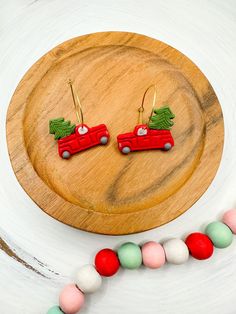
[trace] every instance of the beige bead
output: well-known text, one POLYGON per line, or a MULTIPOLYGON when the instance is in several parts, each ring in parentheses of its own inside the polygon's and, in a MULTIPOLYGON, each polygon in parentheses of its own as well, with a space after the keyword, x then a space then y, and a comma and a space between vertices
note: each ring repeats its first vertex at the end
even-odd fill
POLYGON ((181 264, 185 263, 188 260, 189 256, 189 251, 187 246, 184 241, 183 241, 180 239, 174 239, 176 238, 169 240, 164 243, 163 246, 165 253, 167 262, 178 265, 181 264))
POLYGON ((102 279, 99 273, 98 273, 93 265, 85 265, 78 269, 75 279, 76 278, 75 283, 76 281, 76 284, 82 292, 87 293, 92 293, 99 289, 102 283, 102 279))

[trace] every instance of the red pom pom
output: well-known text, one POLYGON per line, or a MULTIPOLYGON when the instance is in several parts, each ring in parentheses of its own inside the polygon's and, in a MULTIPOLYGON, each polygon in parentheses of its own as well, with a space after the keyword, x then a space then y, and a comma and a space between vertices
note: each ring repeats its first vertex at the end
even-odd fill
POLYGON ((186 239, 185 242, 189 250, 191 255, 195 258, 201 260, 207 259, 212 256, 214 248, 212 242, 208 236, 204 234, 198 232, 190 234, 186 239))
POLYGON ((118 270, 120 266, 120 263, 118 258, 116 252, 110 249, 103 249, 96 254, 95 261, 95 265, 96 269, 100 275, 109 277, 110 276, 114 275, 118 270))

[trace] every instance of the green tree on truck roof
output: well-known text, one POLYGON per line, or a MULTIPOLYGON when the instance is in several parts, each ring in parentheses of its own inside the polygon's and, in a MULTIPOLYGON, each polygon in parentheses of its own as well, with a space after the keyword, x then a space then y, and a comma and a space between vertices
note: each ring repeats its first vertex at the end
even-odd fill
POLYGON ((75 124, 71 124, 71 122, 69 121, 64 121, 64 118, 57 118, 49 121, 49 130, 50 134, 55 134, 54 138, 57 140, 61 138, 65 137, 73 133, 74 133, 75 128, 75 124))
POLYGON ((154 113, 150 119, 149 124, 149 128, 152 129, 166 130, 170 130, 174 124, 175 123, 171 120, 175 118, 175 116, 172 112, 170 108, 167 106, 162 107, 157 109, 154 109, 153 113, 154 113))

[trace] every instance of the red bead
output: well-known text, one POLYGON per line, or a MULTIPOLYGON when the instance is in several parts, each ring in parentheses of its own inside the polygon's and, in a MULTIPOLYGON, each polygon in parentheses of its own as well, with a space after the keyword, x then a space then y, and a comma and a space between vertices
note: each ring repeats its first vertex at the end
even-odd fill
POLYGON ((109 277, 110 276, 114 275, 118 270, 120 266, 120 263, 118 258, 116 252, 110 249, 103 249, 96 254, 95 261, 95 265, 96 269, 100 275, 109 277))
POLYGON ((185 242, 189 250, 191 255, 195 258, 201 260, 207 259, 212 256, 213 252, 214 249, 213 244, 209 237, 206 235, 198 232, 190 234, 186 239, 185 242))

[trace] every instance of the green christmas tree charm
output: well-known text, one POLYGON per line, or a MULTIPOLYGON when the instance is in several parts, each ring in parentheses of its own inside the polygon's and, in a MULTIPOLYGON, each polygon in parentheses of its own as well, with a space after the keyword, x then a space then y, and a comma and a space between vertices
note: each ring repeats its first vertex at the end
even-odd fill
POLYGON ((152 129, 166 130, 170 130, 174 124, 175 123, 171 120, 175 118, 175 116, 167 105, 158 109, 154 109, 154 114, 150 119, 149 124, 149 128, 152 129))
POLYGON ((53 119, 49 121, 49 130, 50 134, 55 134, 54 138, 57 140, 61 138, 65 137, 73 133, 74 133, 75 125, 74 123, 72 126, 70 121, 64 121, 64 118, 56 118, 58 119, 53 119))

